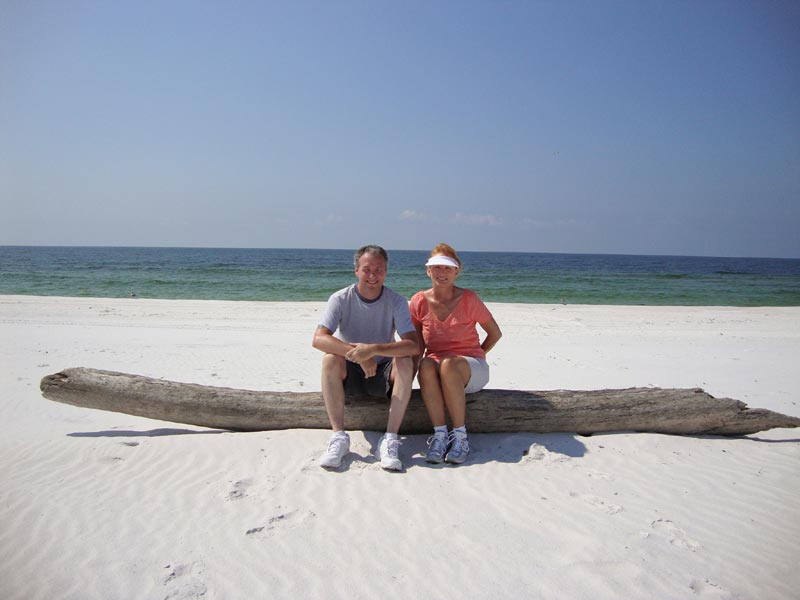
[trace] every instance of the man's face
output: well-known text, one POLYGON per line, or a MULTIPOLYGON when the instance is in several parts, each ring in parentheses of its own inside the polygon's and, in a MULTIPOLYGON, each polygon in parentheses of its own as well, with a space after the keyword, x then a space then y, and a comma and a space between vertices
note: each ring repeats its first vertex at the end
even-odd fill
POLYGON ((376 297, 380 292, 387 274, 387 269, 386 262, 381 256, 372 254, 365 253, 360 257, 358 266, 355 270, 355 274, 358 279, 358 287, 359 291, 363 296, 370 297, 376 297))

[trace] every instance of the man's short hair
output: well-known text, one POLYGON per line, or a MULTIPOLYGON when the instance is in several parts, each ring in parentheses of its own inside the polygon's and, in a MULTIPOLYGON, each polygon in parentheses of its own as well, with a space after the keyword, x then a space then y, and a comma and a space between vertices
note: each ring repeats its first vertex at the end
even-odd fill
POLYGON ((370 254, 377 255, 383 258, 387 265, 389 261, 388 255, 385 249, 380 246, 374 245, 366 245, 357 250, 354 255, 354 267, 358 270, 360 258, 365 254, 370 254))

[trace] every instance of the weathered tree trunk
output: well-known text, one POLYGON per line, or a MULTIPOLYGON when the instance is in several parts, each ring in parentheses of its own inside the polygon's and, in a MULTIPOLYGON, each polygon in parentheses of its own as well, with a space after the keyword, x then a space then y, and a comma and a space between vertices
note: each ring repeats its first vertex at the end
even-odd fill
MULTIPOLYGON (((470 432, 574 432, 586 434, 613 431, 630 431, 683 434, 741 435, 778 427, 800 427, 800 419, 761 409, 750 409, 742 402, 726 398, 716 399, 700 389, 631 388, 618 390, 576 391, 561 390, 540 392, 505 390, 487 390, 468 396, 467 419, 470 432)), ((174 382, 121 373, 74 367, 42 378, 41 389, 45 398, 72 405, 219 429, 250 431, 298 428, 328 428, 329 424, 321 393, 251 391, 174 382)), ((385 430, 389 402, 378 399, 358 398, 350 400, 346 409, 346 427, 351 430, 385 430)), ((414 391, 403 425, 404 433, 424 433, 430 431, 431 425, 418 391, 414 391)))

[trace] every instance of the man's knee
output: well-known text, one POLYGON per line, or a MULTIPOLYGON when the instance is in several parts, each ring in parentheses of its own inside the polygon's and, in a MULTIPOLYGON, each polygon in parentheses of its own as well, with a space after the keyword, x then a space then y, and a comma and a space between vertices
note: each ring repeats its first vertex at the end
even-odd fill
POLYGON ((332 354, 325 354, 322 361, 322 369, 323 375, 332 375, 344 379, 346 375, 346 363, 344 357, 332 354))
POLYGON ((413 360, 409 357, 395 357, 394 362, 393 369, 395 373, 395 377, 401 378, 407 381, 411 381, 413 378, 413 371, 414 367, 413 360))

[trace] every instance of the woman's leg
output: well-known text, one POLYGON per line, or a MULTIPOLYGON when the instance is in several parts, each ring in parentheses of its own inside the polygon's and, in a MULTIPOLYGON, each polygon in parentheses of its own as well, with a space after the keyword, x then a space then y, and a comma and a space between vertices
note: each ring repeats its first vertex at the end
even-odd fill
POLYGON ((468 362, 461 355, 442 359, 439 368, 440 384, 444 402, 450 415, 453 428, 465 426, 466 408, 465 388, 471 377, 471 370, 468 362))
POLYGON ((440 381, 439 366, 437 362, 430 358, 426 357, 420 361, 418 378, 420 385, 421 393, 430 419, 434 427, 446 425, 445 404, 440 381))

